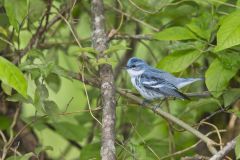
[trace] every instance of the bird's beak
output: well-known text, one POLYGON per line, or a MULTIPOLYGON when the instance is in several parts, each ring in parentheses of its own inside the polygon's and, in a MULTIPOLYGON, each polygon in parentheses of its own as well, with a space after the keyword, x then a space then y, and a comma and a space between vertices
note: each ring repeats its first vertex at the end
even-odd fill
POLYGON ((131 67, 128 66, 126 66, 122 68, 126 69, 129 69, 131 67))

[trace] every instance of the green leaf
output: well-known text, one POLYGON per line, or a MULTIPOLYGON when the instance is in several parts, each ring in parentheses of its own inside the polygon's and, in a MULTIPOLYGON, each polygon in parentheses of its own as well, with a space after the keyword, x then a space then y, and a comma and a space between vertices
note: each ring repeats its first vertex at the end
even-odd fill
POLYGON ((165 71, 172 72, 172 73, 177 72, 183 71, 184 70, 201 56, 201 52, 198 50, 189 49, 187 50, 183 50, 177 51, 163 58, 157 65, 157 67, 165 71))
POLYGON ((12 156, 7 158, 6 160, 28 160, 33 156, 35 155, 31 152, 29 153, 27 153, 21 156, 12 156))
POLYGON ((94 144, 90 144, 83 146, 85 147, 81 150, 81 154, 79 159, 81 159, 85 160, 94 159, 99 160, 100 158, 100 153, 99 151, 101 147, 100 143, 92 143, 94 144))
POLYGON ((51 146, 42 146, 35 148, 35 151, 34 151, 37 156, 39 156, 40 153, 46 151, 50 151, 48 150, 53 151, 53 147, 51 146))
POLYGON ((51 89, 56 93, 59 91, 61 84, 61 80, 59 76, 56 74, 53 73, 49 74, 45 80, 46 80, 46 82, 51 89))
POLYGON ((4 35, 6 38, 8 36, 7 32, 4 28, 0 26, 0 34, 4 35))
POLYGON ((98 51, 91 47, 86 47, 84 48, 79 48, 78 51, 81 52, 86 52, 96 54, 98 54, 98 51))
POLYGON ((33 61, 33 60, 38 58, 39 59, 43 62, 44 62, 44 54, 42 53, 43 52, 37 49, 32 49, 30 50, 29 50, 25 56, 26 57, 31 60, 33 61))
POLYGON ((59 112, 60 114, 60 111, 57 105, 54 101, 47 100, 45 101, 44 102, 44 112, 50 116, 53 116, 58 114, 59 112))
POLYGON ((22 23, 24 19, 27 15, 27 0, 5 0, 4 6, 6 10, 7 15, 12 26, 18 31, 19 31, 19 27, 21 23, 22 23))
POLYGON ((236 45, 240 44, 240 23, 239 19, 240 15, 240 11, 238 10, 225 17, 222 22, 218 32, 217 33, 217 45, 214 50, 216 52, 229 48, 236 45))
POLYGON ((8 85, 2 82, 1 85, 2 90, 3 88, 4 93, 8 94, 6 95, 11 95, 12 91, 12 88, 8 85))
POLYGON ((47 89, 45 85, 43 84, 39 84, 39 83, 36 79, 36 85, 37 87, 35 91, 34 98, 34 105, 37 111, 40 112, 44 111, 46 113, 44 106, 44 102, 49 96, 48 90, 47 89))
POLYGON ((43 100, 48 98, 49 97, 49 93, 48 90, 44 84, 39 84, 37 85, 37 89, 39 93, 39 95, 41 96, 41 100, 42 98, 43 100))
POLYGON ((212 30, 215 30, 216 26, 212 21, 213 18, 211 13, 207 12, 203 12, 201 15, 193 18, 192 19, 190 23, 186 25, 190 30, 198 36, 204 39, 209 40, 209 39, 211 35, 212 30))
POLYGON ((114 65, 118 62, 112 58, 99 58, 97 61, 95 60, 92 61, 92 64, 95 65, 100 65, 105 64, 114 65))
POLYGON ((58 133, 62 135, 64 137, 71 140, 76 141, 81 141, 86 137, 88 133, 87 129, 82 126, 84 125, 79 124, 75 124, 67 122, 56 122, 58 123, 54 123, 53 125, 56 129, 58 133))
POLYGON ((172 28, 168 28, 160 32, 155 34, 153 37, 158 40, 182 40, 197 39, 197 38, 191 31, 186 28, 182 27, 170 27, 172 28))
POLYGON ((224 52, 220 54, 217 54, 220 60, 223 64, 225 68, 231 69, 235 69, 240 68, 240 54, 237 52, 231 52, 227 51, 229 52, 224 52))
POLYGON ((29 16, 28 14, 30 22, 28 23, 32 23, 40 19, 46 8, 46 2, 45 4, 43 0, 36 0, 32 1, 30 0, 29 3, 29 16))
POLYGON ((224 106, 228 106, 234 102, 238 99, 240 98, 240 89, 238 88, 233 88, 235 89, 231 89, 227 91, 223 94, 224 106))
POLYGON ((127 50, 131 48, 121 45, 114 45, 108 48, 108 49, 104 51, 104 54, 107 54, 121 50, 127 50))
POLYGON ((15 89, 16 91, 25 97, 27 96, 27 82, 25 78, 24 77, 23 73, 13 64, 4 58, 2 57, 0 57, 0 80, 4 83, 15 89))
POLYGON ((208 89, 212 94, 213 96, 218 97, 221 95, 228 85, 229 82, 232 77, 236 74, 237 70, 237 68, 232 68, 234 69, 228 68, 226 68, 224 64, 217 58, 211 63, 211 64, 206 72, 205 76, 206 78, 206 84, 208 89))
POLYGON ((55 65, 55 62, 51 61, 47 62, 44 66, 43 64, 43 67, 41 67, 41 71, 44 77, 47 77, 52 71, 55 65))
POLYGON ((187 106, 185 110, 180 112, 179 116, 185 117, 183 116, 187 114, 189 113, 192 116, 195 121, 199 120, 204 113, 210 113, 214 111, 220 107, 221 105, 221 104, 218 99, 212 98, 205 98, 207 99, 202 99, 194 101, 191 101, 187 106))
POLYGON ((1 121, 0 126, 0 130, 4 130, 9 128, 11 124, 11 119, 9 117, 2 115, 0 115, 0 123, 1 121))
POLYGON ((240 157, 240 136, 238 136, 237 139, 235 149, 236 159, 239 159, 240 157))
POLYGON ((76 76, 77 73, 73 73, 59 66, 56 66, 56 64, 53 68, 52 73, 54 73, 58 75, 59 76, 66 78, 70 80, 73 80, 70 78, 76 76))
POLYGON ((17 93, 15 94, 8 97, 7 96, 7 100, 13 102, 17 102, 28 103, 33 104, 33 100, 30 96, 24 97, 20 94, 17 93))

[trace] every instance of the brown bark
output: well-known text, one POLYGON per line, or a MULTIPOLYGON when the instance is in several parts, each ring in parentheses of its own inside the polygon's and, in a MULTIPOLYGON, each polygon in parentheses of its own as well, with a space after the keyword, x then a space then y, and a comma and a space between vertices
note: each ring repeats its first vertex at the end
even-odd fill
MULTIPOLYGON (((102 120, 102 139, 101 156, 103 160, 114 160, 116 159, 115 152, 115 144, 114 146, 115 140, 115 105, 116 103, 115 98, 115 94, 114 79, 113 75, 112 66, 108 64, 104 64, 99 66, 99 71, 101 83, 101 94, 103 111, 102 120)), ((104 56, 103 51, 107 49, 107 37, 104 24, 105 24, 104 19, 104 10, 103 1, 101 0, 92 0, 91 6, 92 17, 92 21, 93 33, 92 40, 93 46, 96 50, 100 52, 100 54, 99 58, 104 58, 104 56)))

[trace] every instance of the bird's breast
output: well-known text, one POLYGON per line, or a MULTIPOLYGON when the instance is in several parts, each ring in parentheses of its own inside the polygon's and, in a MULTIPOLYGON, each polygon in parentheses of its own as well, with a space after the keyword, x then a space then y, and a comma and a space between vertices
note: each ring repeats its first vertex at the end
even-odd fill
POLYGON ((131 78, 131 81, 134 86, 143 97, 149 100, 151 100, 157 98, 162 97, 161 95, 153 91, 147 89, 142 85, 141 80, 141 76, 139 76, 131 78))

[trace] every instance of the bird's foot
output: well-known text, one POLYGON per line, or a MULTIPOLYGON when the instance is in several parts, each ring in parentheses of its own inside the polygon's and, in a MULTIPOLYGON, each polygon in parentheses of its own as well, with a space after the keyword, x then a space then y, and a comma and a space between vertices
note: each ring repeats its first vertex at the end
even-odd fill
POLYGON ((153 112, 156 113, 157 109, 161 107, 160 104, 156 104, 158 105, 153 106, 153 112))
POLYGON ((144 99, 141 105, 144 107, 148 105, 150 102, 149 100, 145 99, 144 99))
POLYGON ((156 110, 161 107, 161 106, 166 99, 167 101, 167 98, 165 98, 161 100, 159 104, 156 104, 153 108, 154 113, 156 113, 156 110))

